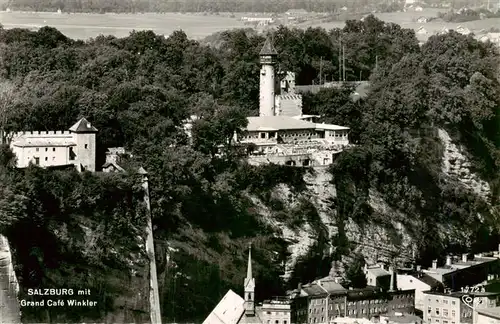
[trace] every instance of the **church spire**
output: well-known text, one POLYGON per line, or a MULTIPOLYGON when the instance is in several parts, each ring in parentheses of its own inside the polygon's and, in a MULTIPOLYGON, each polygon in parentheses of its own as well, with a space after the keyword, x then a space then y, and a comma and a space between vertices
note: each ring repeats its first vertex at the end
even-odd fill
POLYGON ((247 271, 247 275, 244 281, 244 298, 245 316, 255 316, 255 303, 254 305, 255 299, 255 280, 252 273, 251 244, 249 247, 248 262, 247 271))
POLYGON ((252 275, 252 268, 251 251, 251 243, 249 246, 248 262, 247 271, 247 280, 251 280, 253 278, 252 275))

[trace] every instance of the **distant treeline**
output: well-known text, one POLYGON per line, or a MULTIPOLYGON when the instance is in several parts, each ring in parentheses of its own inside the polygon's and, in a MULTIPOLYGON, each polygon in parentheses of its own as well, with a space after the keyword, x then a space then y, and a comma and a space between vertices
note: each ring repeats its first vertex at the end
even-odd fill
MULTIPOLYGON (((34 0, 13 0, 3 5, 3 9, 10 8, 11 10, 34 11, 56 11, 60 9, 67 12, 113 12, 128 13, 151 12, 285 12, 291 9, 304 9, 308 11, 321 12, 332 12, 339 8, 350 4, 344 0, 275 0, 271 1, 265 0, 255 0, 251 1, 237 0, 184 0, 174 1, 152 0, 58 0, 46 0, 42 1, 34 0)), ((362 6, 366 0, 357 4, 362 6)))

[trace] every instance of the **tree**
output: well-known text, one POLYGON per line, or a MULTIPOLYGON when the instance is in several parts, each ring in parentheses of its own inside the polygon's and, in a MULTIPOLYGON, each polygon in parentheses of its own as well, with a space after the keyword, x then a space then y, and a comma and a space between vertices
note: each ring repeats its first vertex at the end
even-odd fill
POLYGON ((348 266, 346 271, 344 280, 349 287, 358 288, 365 288, 367 284, 367 280, 363 270, 364 268, 365 262, 363 257, 359 255, 354 255, 352 262, 348 266))
POLYGON ((3 81, 0 85, 0 144, 7 142, 8 128, 8 124, 14 114, 14 110, 13 108, 15 96, 15 87, 12 82, 7 81, 3 81))

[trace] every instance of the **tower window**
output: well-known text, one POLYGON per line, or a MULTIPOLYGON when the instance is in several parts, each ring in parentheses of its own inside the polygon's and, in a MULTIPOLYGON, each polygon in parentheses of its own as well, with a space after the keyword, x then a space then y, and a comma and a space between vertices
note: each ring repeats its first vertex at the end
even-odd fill
POLYGON ((84 148, 85 146, 85 149, 88 149, 88 144, 85 144, 84 148))

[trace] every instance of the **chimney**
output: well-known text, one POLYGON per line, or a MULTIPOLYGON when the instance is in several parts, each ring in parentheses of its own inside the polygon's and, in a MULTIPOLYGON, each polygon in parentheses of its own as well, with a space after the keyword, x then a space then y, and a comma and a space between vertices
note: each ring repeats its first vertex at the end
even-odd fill
POLYGON ((302 288, 302 284, 300 283, 298 283, 298 288, 299 294, 301 292, 302 288))
POLYGON ((87 122, 87 128, 91 128, 91 123, 89 122, 87 122))
POLYGON ((451 266, 452 264, 452 258, 449 254, 446 259, 446 264, 447 266, 451 266))
POLYGON ((432 269, 437 269, 437 259, 436 259, 432 261, 432 269))
POLYGON ((416 269, 419 273, 421 270, 421 265, 417 265, 416 268, 416 269))
POLYGON ((464 262, 464 263, 468 261, 468 255, 469 254, 466 253, 462 254, 462 262, 464 262))
POLYGON ((396 273, 393 266, 390 266, 389 268, 389 272, 391 277, 390 278, 390 282, 389 291, 396 291, 397 289, 396 277, 396 273))

